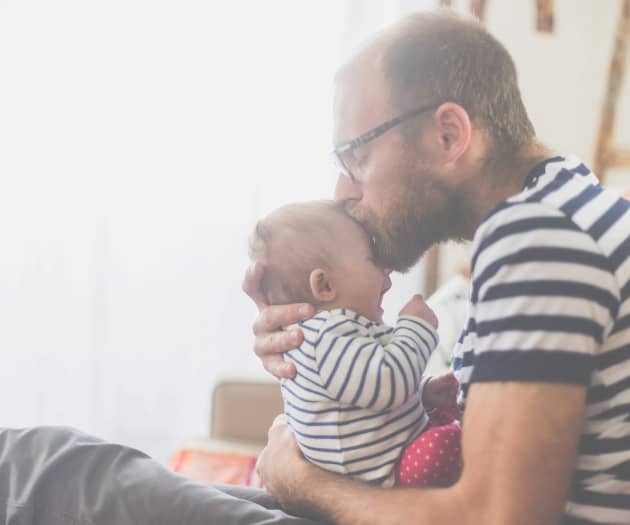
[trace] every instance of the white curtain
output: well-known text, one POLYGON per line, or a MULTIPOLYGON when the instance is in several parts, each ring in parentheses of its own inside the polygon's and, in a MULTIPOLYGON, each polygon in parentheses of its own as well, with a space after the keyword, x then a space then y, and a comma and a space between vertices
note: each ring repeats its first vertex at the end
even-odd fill
MULTIPOLYGON (((67 425, 140 448, 163 461, 187 438, 206 435, 211 387, 217 379, 228 377, 266 377, 252 351, 251 323, 256 311, 239 288, 247 262, 246 238, 256 218, 282 202, 331 197, 335 178, 330 164, 332 75, 343 50, 375 27, 358 27, 357 2, 238 1, 234 2, 113 0, 97 2, 63 0, 58 2, 4 2, 0 4, 0 402, 0 426, 67 425)), ((417 271, 395 285, 405 291, 388 300, 395 307, 419 280, 417 271)), ((382 25, 385 2, 372 2, 375 19, 382 25)))

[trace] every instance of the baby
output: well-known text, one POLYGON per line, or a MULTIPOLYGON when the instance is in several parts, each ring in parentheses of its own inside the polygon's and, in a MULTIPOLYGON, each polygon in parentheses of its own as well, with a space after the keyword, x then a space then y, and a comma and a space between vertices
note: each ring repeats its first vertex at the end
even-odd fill
POLYGON ((454 405, 458 383, 451 374, 432 378, 422 378, 422 374, 431 353, 438 343, 436 317, 420 296, 414 296, 401 311, 394 328, 382 324, 382 297, 391 286, 389 271, 374 263, 369 235, 334 202, 322 201, 287 205, 276 210, 259 222, 250 240, 250 257, 266 265, 262 287, 269 304, 310 303, 316 306, 317 315, 299 324, 305 335, 302 346, 287 353, 285 358, 296 364, 297 376, 292 380, 282 380, 282 392, 287 420, 305 457, 322 468, 381 486, 404 485, 449 485, 458 478, 461 467, 459 450, 460 430, 456 423, 442 413, 430 419, 428 410, 454 405))

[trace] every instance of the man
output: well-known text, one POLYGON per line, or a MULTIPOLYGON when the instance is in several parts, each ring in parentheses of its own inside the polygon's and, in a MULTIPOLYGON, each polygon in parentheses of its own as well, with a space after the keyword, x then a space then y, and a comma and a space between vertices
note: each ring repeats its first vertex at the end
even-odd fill
MULTIPOLYGON (((475 24, 445 14, 408 17, 377 38, 338 75, 335 105, 337 154, 347 177, 339 180, 336 195, 375 237, 377 253, 384 265, 401 270, 412 264, 430 244, 448 238, 475 237, 470 318, 456 351, 456 365, 466 398, 463 439, 464 468, 460 481, 449 489, 419 490, 378 489, 326 473, 303 460, 286 425, 275 425, 259 464, 268 491, 286 508, 340 523, 552 524, 630 523, 630 214, 627 204, 600 188, 586 168, 574 159, 552 158, 537 144, 519 96, 513 64, 503 48, 475 24)), ((312 521, 287 515, 264 492, 235 487, 209 487, 178 477, 139 452, 66 429, 0 430, 0 520, 9 524, 250 524, 308 524, 312 521)), ((312 305, 263 306, 258 287, 265 268, 253 267, 243 286, 263 309, 255 324, 256 349, 269 372, 289 378, 295 371, 279 355, 300 343, 302 333, 280 332, 276 328, 313 315, 312 305)))
MULTIPOLYGON (((463 424, 463 472, 459 481, 449 489, 383 490, 336 476, 311 465, 301 456, 288 426, 279 423, 270 430, 268 445, 259 461, 259 470, 269 493, 287 509, 342 524, 426 523, 431 524, 630 524, 630 215, 628 202, 600 187, 594 175, 576 158, 554 157, 537 142, 518 89, 514 65, 506 49, 474 22, 444 12, 409 16, 376 37, 337 74, 335 96, 335 153, 341 172, 335 195, 373 236, 379 264, 402 271, 410 268, 430 245, 448 239, 474 239, 469 319, 455 350, 454 366, 461 384, 465 409, 463 424)), ((280 355, 302 341, 300 332, 279 332, 279 328, 313 315, 309 305, 266 306, 258 289, 265 269, 255 265, 246 276, 243 287, 262 309, 254 326, 256 351, 269 371, 279 377, 293 377, 295 370, 280 355)))

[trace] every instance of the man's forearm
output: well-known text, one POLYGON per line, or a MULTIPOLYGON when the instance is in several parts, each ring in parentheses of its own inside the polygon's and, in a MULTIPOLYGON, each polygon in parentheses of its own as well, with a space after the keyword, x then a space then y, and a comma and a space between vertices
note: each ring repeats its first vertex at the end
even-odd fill
POLYGON ((457 523, 462 525, 474 514, 467 512, 463 516, 461 509, 466 507, 460 501, 460 491, 457 485, 446 489, 383 489, 336 475, 313 466, 305 485, 297 489, 292 499, 291 510, 322 520, 341 525, 382 525, 408 523, 439 525, 457 523))
POLYGON ((469 484, 466 491, 461 481, 447 489, 392 489, 377 487, 323 470, 309 462, 302 456, 292 432, 287 425, 277 422, 270 428, 268 444, 259 457, 258 468, 267 491, 288 511, 322 521, 344 525, 416 523, 420 524, 443 525, 462 524, 488 525, 489 521, 477 507, 484 499, 484 490, 479 483, 469 484), (463 493, 471 500, 466 502, 463 493))
POLYGON ((301 454, 290 429, 285 425, 276 425, 269 431, 269 443, 259 458, 259 467, 266 488, 285 508, 342 525, 365 524, 411 523, 436 525, 457 523, 463 525, 544 525, 560 523, 570 484, 583 417, 586 390, 583 386, 539 383, 480 383, 471 388, 464 422, 463 445, 464 470, 459 481, 447 489, 389 489, 377 488, 324 471, 306 461, 301 454))

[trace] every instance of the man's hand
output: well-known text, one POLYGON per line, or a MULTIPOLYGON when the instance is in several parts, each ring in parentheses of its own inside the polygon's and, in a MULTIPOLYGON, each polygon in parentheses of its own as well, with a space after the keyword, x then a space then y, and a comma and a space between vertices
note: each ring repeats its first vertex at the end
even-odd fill
POLYGON ((417 317, 423 319, 437 329, 439 324, 438 320, 434 312, 425 302, 422 295, 416 293, 412 298, 402 309, 398 315, 408 315, 417 317))
POLYGON ((474 383, 471 387, 465 415, 462 450, 464 467, 460 481, 447 489, 381 489, 324 471, 310 464, 302 457, 291 432, 286 425, 279 424, 270 429, 268 445, 259 458, 259 472, 268 491, 287 509, 295 513, 321 517, 340 525, 396 525, 402 523, 415 523, 477 525, 533 524, 543 525, 560 523, 575 462, 583 416, 586 388, 578 385, 506 382, 502 383, 474 383))
POLYGON ((303 334, 301 330, 282 331, 282 327, 293 324, 312 317, 315 313, 314 306, 307 304, 297 304, 268 306, 260 285, 264 274, 264 266, 259 263, 253 263, 246 272, 242 285, 242 289, 256 304, 260 312, 253 325, 253 330, 255 337, 254 350, 262 362, 265 369, 277 378, 293 378, 296 374, 295 364, 283 361, 282 353, 298 347, 303 341, 303 334))
POLYGON ((285 416, 281 414, 276 418, 268 432, 268 443, 259 456, 257 463, 257 470, 267 492, 286 509, 296 511, 296 491, 304 488, 304 482, 308 479, 310 470, 319 470, 304 459, 293 434, 286 422, 285 416))
POLYGON ((423 399, 423 405, 427 410, 438 409, 444 409, 457 419, 461 419, 461 412, 457 403, 457 395, 459 384, 452 371, 444 374, 430 378, 425 384, 422 395, 423 399))

